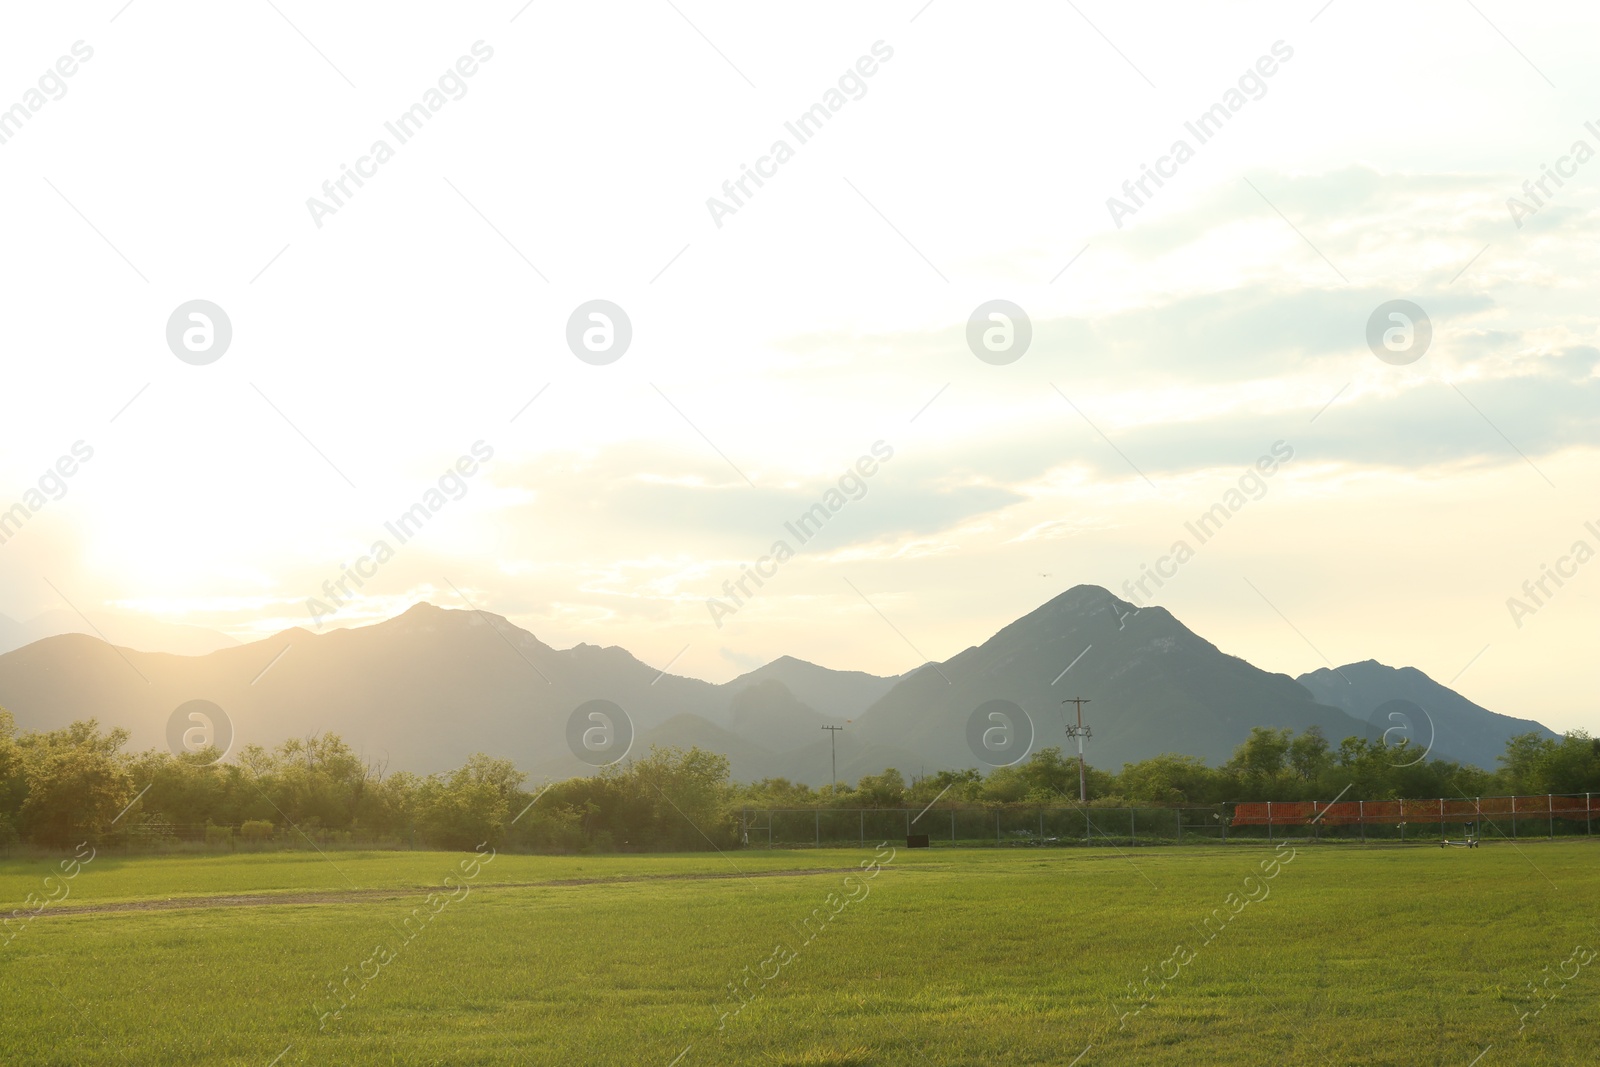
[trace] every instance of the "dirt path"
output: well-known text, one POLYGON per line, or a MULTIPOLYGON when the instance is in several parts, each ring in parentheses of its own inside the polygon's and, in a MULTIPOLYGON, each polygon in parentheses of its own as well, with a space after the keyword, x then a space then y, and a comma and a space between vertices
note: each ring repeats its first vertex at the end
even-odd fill
MULTIPOLYGON (((452 891, 441 885, 304 892, 265 893, 165 898, 96 904, 67 904, 44 908, 36 917, 189 909, 238 908, 348 903, 377 899, 395 899, 436 891, 452 891)), ((470 889, 556 888, 608 884, 768 878, 857 872, 859 867, 826 867, 750 872, 701 872, 557 879, 543 881, 470 883, 470 889)))

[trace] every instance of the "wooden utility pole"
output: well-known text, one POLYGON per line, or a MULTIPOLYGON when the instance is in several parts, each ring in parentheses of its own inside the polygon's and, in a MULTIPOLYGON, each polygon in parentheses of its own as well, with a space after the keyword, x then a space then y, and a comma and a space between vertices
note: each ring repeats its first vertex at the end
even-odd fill
POLYGON ((836 749, 836 736, 837 732, 843 730, 843 726, 824 725, 821 728, 830 732, 830 749, 832 760, 832 783, 837 788, 836 749))
POLYGON ((1077 739, 1080 784, 1080 804, 1086 804, 1086 779, 1084 753, 1084 739, 1091 736, 1091 729, 1082 723, 1082 704, 1090 702, 1087 698, 1069 698, 1061 703, 1072 703, 1076 705, 1077 719, 1077 726, 1067 725, 1066 731, 1069 738, 1073 737, 1077 739))

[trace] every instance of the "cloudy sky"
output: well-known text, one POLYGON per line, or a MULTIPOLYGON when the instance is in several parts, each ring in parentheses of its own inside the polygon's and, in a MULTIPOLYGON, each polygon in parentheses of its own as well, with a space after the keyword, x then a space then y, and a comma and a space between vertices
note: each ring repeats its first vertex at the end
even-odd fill
POLYGON ((1366 658, 1418 667, 1492 709, 1595 732, 1600 570, 1574 542, 1600 549, 1600 376, 1595 307, 1600 78, 1591 57, 1597 14, 1581 3, 1006 4, 807 4, 787 14, 691 0, 594 5, 233 5, 109 1, 6 11, 0 36, 0 187, 7 207, 0 508, 25 508, 0 549, 0 613, 19 619, 65 606, 208 626, 246 641, 293 625, 360 626, 424 600, 500 612, 553 645, 617 644, 677 672, 721 681, 781 654, 888 675, 951 656, 1075 583, 1124 587, 1158 565, 1170 575, 1151 598, 1227 651, 1288 674, 1366 658), (594 299, 624 310, 632 339, 610 363, 574 354, 568 320, 594 299), (176 356, 168 321, 195 299, 222 309, 232 340, 210 363, 176 356), (969 345, 969 319, 996 299, 1022 309, 1032 340, 1010 363, 969 345), (707 604, 782 538, 795 549, 738 608, 714 621, 707 604), (803 546, 785 528, 846 479, 823 534, 803 546), (338 604, 323 592, 382 539, 393 552, 338 604), (1368 343, 1374 312, 1399 299, 1423 312, 1389 340, 1368 343), (1231 517, 1204 545, 1185 526, 1219 502, 1231 517), (403 544, 384 526, 421 503, 429 520, 403 544), (828 117, 803 141, 788 127, 817 104, 828 117), (1259 481, 1249 474, 1275 448, 1292 455, 1259 481), (49 475, 80 441, 93 457, 49 475), (1187 126, 1220 104, 1204 142, 1187 126), (845 477, 877 445, 893 457, 845 477))

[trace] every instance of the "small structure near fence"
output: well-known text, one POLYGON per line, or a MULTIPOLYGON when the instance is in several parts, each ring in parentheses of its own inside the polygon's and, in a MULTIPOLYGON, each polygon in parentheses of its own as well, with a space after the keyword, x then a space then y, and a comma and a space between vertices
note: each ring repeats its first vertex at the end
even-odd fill
POLYGON ((794 847, 859 844, 897 838, 926 838, 930 844, 1006 846, 1095 844, 1144 845, 1287 839, 1409 840, 1446 840, 1449 826, 1465 826, 1471 838, 1486 839, 1591 834, 1600 818, 1600 793, 1392 801, 1273 801, 1201 806, 1102 807, 1077 805, 945 805, 940 807, 743 809, 740 814, 740 841, 746 847, 794 847))

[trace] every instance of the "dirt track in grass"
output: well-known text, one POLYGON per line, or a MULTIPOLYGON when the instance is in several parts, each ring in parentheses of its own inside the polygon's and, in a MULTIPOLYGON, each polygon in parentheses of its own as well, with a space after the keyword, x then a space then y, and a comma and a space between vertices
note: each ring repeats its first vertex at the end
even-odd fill
MULTIPOLYGON (((377 899, 393 899, 439 891, 454 892, 447 887, 440 885, 340 890, 182 897, 104 903, 50 906, 35 914, 39 917, 189 909, 238 908, 348 903, 377 899)), ((771 878, 857 872, 860 868, 852 866, 742 872, 703 872, 607 877, 568 878, 551 880, 471 884, 470 889, 525 888, 559 888, 606 884, 771 878)))

